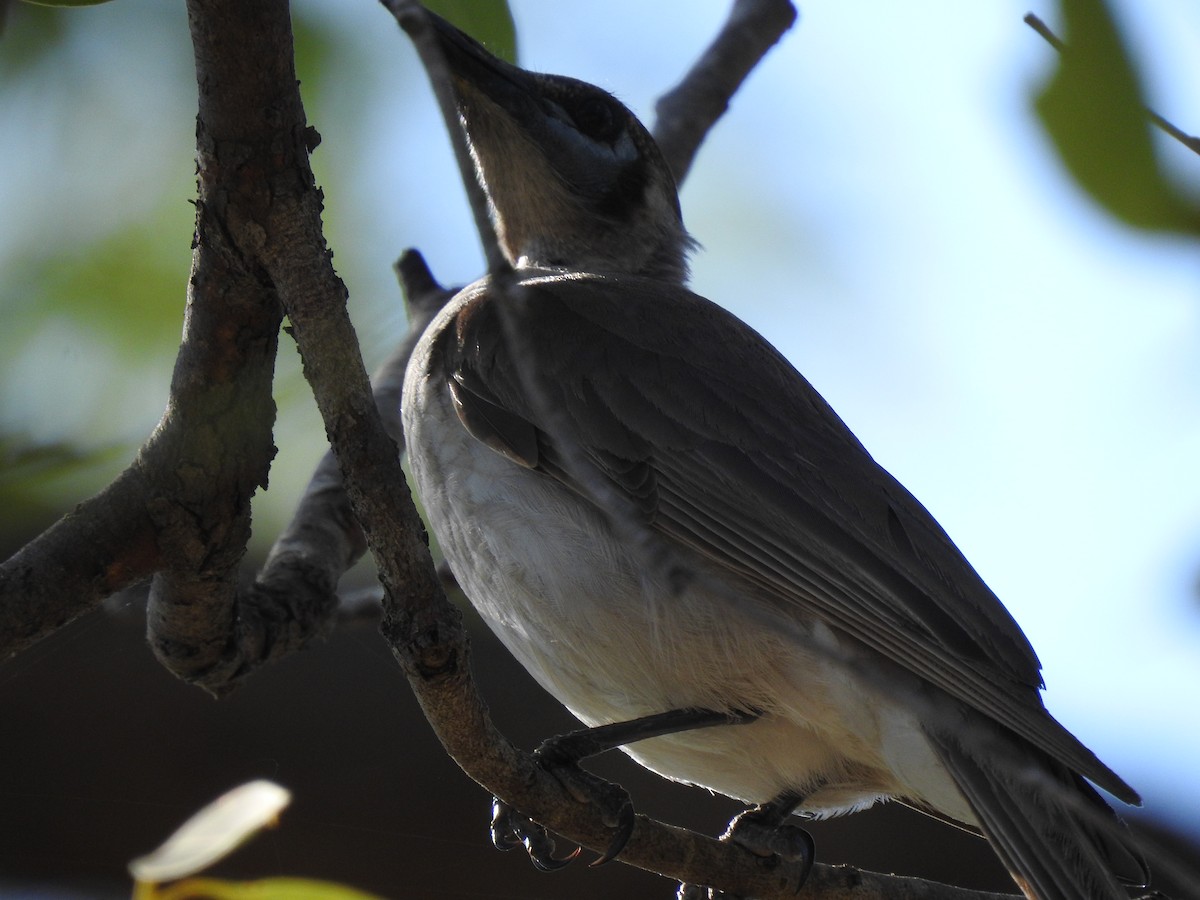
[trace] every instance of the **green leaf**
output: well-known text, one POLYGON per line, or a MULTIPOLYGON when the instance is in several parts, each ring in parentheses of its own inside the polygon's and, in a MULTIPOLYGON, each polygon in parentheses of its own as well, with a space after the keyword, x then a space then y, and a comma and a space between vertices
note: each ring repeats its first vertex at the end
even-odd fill
POLYGON ((79 7, 97 5, 111 1, 109 0, 23 0, 21 1, 33 5, 55 7, 79 7))
POLYGON ((253 881, 239 882, 205 878, 188 879, 165 886, 153 886, 148 890, 141 883, 135 896, 136 900, 381 900, 376 896, 337 883, 301 878, 277 877, 253 881))
POLYGON ((429 0, 424 5, 485 45, 490 52, 513 64, 518 64, 517 42, 514 21, 506 0, 429 0))
POLYGON ((1081 187, 1106 209, 1129 225, 1150 230, 1200 232, 1200 215, 1165 178, 1156 158, 1139 79, 1104 0, 1061 0, 1067 35, 1058 70, 1036 99, 1036 109, 1064 164, 1081 187))
POLYGON ((10 20, 4 21, 2 12, 0 17, 0 89, 19 82, 17 75, 45 58, 63 42, 66 34, 65 17, 53 10, 27 5, 13 12, 10 20))
POLYGON ((49 246, 14 262, 11 278, 14 283, 27 285, 27 291, 0 300, 0 306, 12 331, 3 337, 9 342, 24 329, 34 328, 55 314, 86 323, 101 338, 112 340, 133 356, 154 353, 177 342, 184 307, 191 253, 188 243, 191 208, 180 202, 165 211, 79 247, 49 246))
POLYGON ((0 432, 0 507, 5 513, 0 519, 0 545, 7 546, 23 543, 61 514, 63 506, 95 490, 96 484, 109 480, 129 453, 126 448, 112 446, 90 447, 68 442, 36 443, 24 435, 0 432))
POLYGON ((296 71, 304 90, 306 108, 322 94, 321 90, 328 81, 330 72, 339 69, 330 63, 336 51, 339 36, 335 30, 329 28, 307 6, 293 10, 293 38, 296 71))
POLYGON ((33 498, 45 488, 46 482, 75 475, 118 458, 123 448, 111 446, 103 447, 85 447, 69 442, 35 443, 23 435, 0 432, 0 504, 11 516, 23 504, 36 505, 33 498))

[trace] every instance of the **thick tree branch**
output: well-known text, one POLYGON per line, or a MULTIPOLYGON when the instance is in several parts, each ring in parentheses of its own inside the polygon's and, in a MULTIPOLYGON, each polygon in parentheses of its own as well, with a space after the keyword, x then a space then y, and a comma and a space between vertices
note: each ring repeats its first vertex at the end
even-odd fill
MULTIPOLYGON (((239 386, 254 385, 254 398, 229 405, 236 414, 206 438, 214 443, 235 440, 257 428, 266 438, 268 450, 256 482, 265 484, 274 409, 270 394, 279 324, 283 315, 276 288, 260 256, 270 238, 265 225, 283 200, 308 188, 299 175, 298 160, 305 160, 316 133, 286 125, 303 117, 289 116, 281 85, 294 83, 289 19, 266 3, 234 4, 215 25, 203 4, 188 5, 194 47, 199 101, 197 124, 198 217, 188 322, 211 320, 213 330, 229 329, 229 306, 255 308, 265 316, 259 336, 246 336, 245 349, 256 354, 257 368, 239 375, 239 386)), ((286 605, 283 613, 239 601, 235 570, 249 534, 249 492, 244 495, 235 553, 226 553, 202 521, 198 538, 160 528, 168 568, 155 577, 148 612, 149 639, 161 661, 179 676, 217 691, 226 688, 248 659, 257 660, 270 640, 266 626, 273 620, 303 621, 329 615, 325 610, 308 611, 297 601, 286 605)), ((216 473, 196 472, 195 483, 173 483, 174 495, 188 500, 202 519, 229 490, 216 473)), ((175 382, 199 387, 222 377, 223 357, 211 356, 207 368, 190 369, 181 355, 175 382)), ((188 402, 168 410, 188 417, 195 405, 188 402)), ((197 442, 194 434, 179 452, 184 453, 197 442)))
MULTIPOLYGON (((0 573, 0 652, 13 653, 95 606, 112 593, 161 571, 151 615, 152 642, 160 657, 185 678, 201 675, 223 658, 233 630, 236 574, 250 531, 250 499, 258 485, 265 484, 274 449, 270 436, 275 412, 270 388, 282 311, 271 288, 235 236, 240 191, 264 192, 269 184, 260 166, 244 166, 235 141, 220 148, 208 137, 208 155, 201 153, 201 196, 197 208, 197 236, 184 333, 165 415, 131 467, 100 495, 77 508, 6 563, 0 573), (215 167, 225 167, 229 179, 217 190, 205 189, 207 176, 215 167)), ((236 97, 259 118, 269 105, 265 94, 236 97)), ((202 144, 207 139, 203 107, 199 125, 202 144)), ((228 135, 219 122, 215 133, 228 135)))
MULTIPOLYGON (((367 542, 351 507, 338 463, 331 449, 320 461, 287 527, 280 533, 255 581, 237 593, 236 632, 220 667, 209 669, 193 679, 214 693, 226 692, 262 665, 288 656, 330 631, 341 600, 336 589, 340 578, 367 550, 367 542)), ((433 279, 419 253, 407 251, 396 266, 405 296, 411 330, 372 378, 374 398, 385 432, 403 449, 403 436, 400 421, 400 397, 406 363, 423 329, 454 291, 440 287, 433 279)))
MULTIPOLYGON (((148 637, 162 663, 182 678, 201 682, 228 665, 230 639, 235 635, 238 568, 250 535, 250 500, 257 486, 265 484, 274 450, 271 434, 275 410, 271 389, 282 309, 252 259, 238 244, 237 232, 227 226, 235 195, 216 191, 205 173, 218 164, 235 172, 244 164, 243 149, 231 143, 217 159, 201 151, 196 247, 190 283, 185 341, 193 342, 197 352, 182 352, 177 360, 170 403, 163 421, 138 458, 155 490, 148 507, 155 524, 163 565, 153 582, 148 609, 148 637), (206 345, 210 337, 221 341, 218 350, 206 345)), ((206 123, 202 114, 198 120, 199 144, 204 148, 206 123)))
MULTIPOLYGON (((263 663, 291 654, 328 630, 337 604, 336 581, 367 548, 331 456, 322 462, 289 528, 281 535, 256 582, 239 590, 235 576, 249 533, 249 502, 256 485, 265 482, 273 450, 269 433, 274 415, 270 386, 282 307, 259 257, 268 207, 298 190, 294 162, 316 135, 304 128, 288 133, 274 115, 278 84, 294 81, 287 16, 266 21, 260 4, 247 4, 230 40, 210 29, 196 33, 200 108, 198 119, 198 217, 186 325, 166 414, 134 464, 104 492, 74 510, 0 568, 0 653, 14 653, 96 606, 107 596, 158 573, 150 603, 149 638, 161 660, 175 673, 216 693, 223 693, 263 663), (266 28, 274 29, 273 53, 247 52, 246 44, 266 28)), ((434 283, 418 254, 409 254, 399 266, 410 292, 410 317, 420 326, 379 371, 379 402, 388 432, 399 440, 399 397, 406 358, 421 329, 448 295, 434 283)), ((193 15, 194 29, 205 22, 193 15)))
POLYGON ((101 603, 106 597, 149 576, 157 568, 160 557, 153 523, 146 511, 150 487, 137 467, 131 467, 99 494, 75 508, 35 540, 26 545, 0 567, 0 657, 17 653, 101 603))
MULTIPOLYGON (((195 282, 226 255, 246 261, 277 310, 284 288, 295 293, 297 275, 323 287, 327 294, 304 294, 341 306, 346 293, 329 266, 319 216, 321 199, 306 162, 316 132, 306 127, 298 93, 280 89, 295 82, 287 7, 238 3, 214 13, 212 4, 198 3, 190 9, 200 94, 198 141, 200 209, 210 214, 199 222, 195 282), (262 53, 264 35, 273 51, 262 53)), ((226 692, 261 665, 294 652, 328 631, 336 608, 338 579, 366 550, 366 540, 352 511, 336 461, 329 453, 317 469, 289 527, 280 536, 254 584, 238 592, 233 579, 208 579, 200 562, 176 552, 170 558, 184 561, 181 573, 157 577, 150 605, 150 638, 161 660, 176 673, 216 694, 226 692)), ((448 294, 433 283, 418 256, 408 255, 399 267, 422 292, 410 304, 415 333, 396 350, 382 371, 377 404, 385 412, 385 431, 399 440, 399 394, 404 366, 418 335, 448 294)), ((206 297, 195 305, 200 313, 222 307, 206 297)), ((289 308, 296 330, 308 321, 289 308)), ((352 350, 358 369, 362 369, 356 343, 352 350)), ((322 354, 306 353, 306 365, 322 354)))

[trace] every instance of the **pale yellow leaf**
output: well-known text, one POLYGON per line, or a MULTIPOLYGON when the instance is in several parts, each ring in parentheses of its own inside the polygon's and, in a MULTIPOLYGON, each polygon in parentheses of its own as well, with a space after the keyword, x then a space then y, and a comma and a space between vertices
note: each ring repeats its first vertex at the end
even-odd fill
POLYGON ((181 826, 156 850, 131 862, 128 867, 135 880, 142 882, 159 882, 176 880, 202 870, 227 855, 256 832, 276 821, 278 814, 290 803, 291 795, 286 789, 269 781, 259 780, 242 785, 226 793, 191 817, 181 826))

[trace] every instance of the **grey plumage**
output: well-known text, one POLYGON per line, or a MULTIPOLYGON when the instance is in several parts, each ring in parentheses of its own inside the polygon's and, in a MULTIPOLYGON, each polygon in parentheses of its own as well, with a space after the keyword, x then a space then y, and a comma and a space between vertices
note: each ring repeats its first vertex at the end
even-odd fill
POLYGON ((671 178, 646 131, 626 109, 596 87, 507 67, 444 23, 439 25, 476 162, 516 275, 505 285, 485 279, 460 293, 427 330, 408 370, 404 417, 413 470, 434 530, 463 586, 494 630, 539 681, 590 725, 683 707, 764 711, 760 722, 649 739, 626 750, 653 770, 757 803, 789 791, 803 796, 801 812, 833 816, 890 796, 984 832, 1028 895, 1046 900, 1125 897, 1117 875, 1139 881, 1144 872, 1109 809, 1084 778, 1131 804, 1138 795, 1053 718, 1042 705, 1039 661, 1018 626, 928 512, 866 450, 807 381, 759 335, 729 313, 684 288, 688 247, 671 178))

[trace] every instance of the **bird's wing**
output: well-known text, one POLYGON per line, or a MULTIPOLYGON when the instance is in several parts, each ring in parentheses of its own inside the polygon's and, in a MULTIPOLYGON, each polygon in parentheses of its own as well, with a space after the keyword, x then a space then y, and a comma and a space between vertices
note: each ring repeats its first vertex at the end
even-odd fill
POLYGON ((634 515, 667 540, 699 552, 717 567, 748 580, 778 607, 815 616, 1013 731, 1129 803, 1137 795, 1043 709, 1039 661, 1019 627, 925 508, 875 461, 812 386, 756 332, 723 309, 680 287, 628 276, 559 275, 526 278, 503 294, 483 281, 443 333, 439 354, 464 422, 475 435, 517 462, 545 472, 619 516, 634 515))

